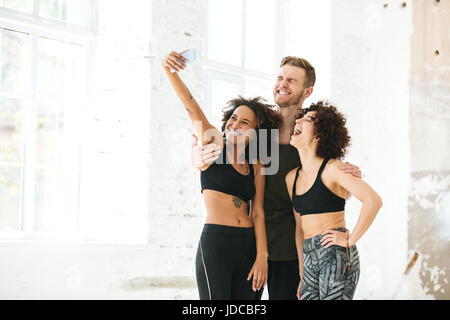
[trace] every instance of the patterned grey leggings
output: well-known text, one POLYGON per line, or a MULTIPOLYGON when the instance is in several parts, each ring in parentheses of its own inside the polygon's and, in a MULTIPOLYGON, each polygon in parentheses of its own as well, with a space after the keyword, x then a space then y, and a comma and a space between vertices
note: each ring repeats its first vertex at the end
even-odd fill
MULTIPOLYGON (((359 258, 357 249, 355 245, 349 248, 349 255, 350 269, 345 271, 346 257, 346 248, 334 245, 327 248, 321 246, 320 240, 323 236, 319 235, 312 238, 304 240, 303 249, 303 262, 304 266, 301 290, 301 300, 352 300, 359 279, 360 269, 359 258)), ((334 229, 340 231, 346 231, 343 228, 334 229)))

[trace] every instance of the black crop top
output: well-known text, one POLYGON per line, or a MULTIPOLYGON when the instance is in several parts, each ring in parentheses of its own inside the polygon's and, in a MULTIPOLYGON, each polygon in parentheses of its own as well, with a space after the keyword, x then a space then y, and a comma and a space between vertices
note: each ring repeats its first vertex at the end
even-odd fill
POLYGON ((302 195, 296 195, 295 193, 298 174, 302 166, 300 165, 296 172, 296 174, 293 186, 292 197, 293 208, 301 215, 316 214, 322 213, 343 211, 345 207, 345 199, 342 198, 336 195, 327 188, 322 182, 321 175, 324 168, 329 159, 325 159, 322 164, 319 170, 315 181, 311 188, 302 195))
POLYGON ((201 193, 205 189, 214 190, 235 196, 246 202, 252 199, 255 194, 254 173, 252 164, 249 164, 250 168, 250 175, 243 175, 236 171, 228 160, 225 147, 226 143, 224 141, 224 146, 218 159, 209 166, 206 170, 202 171, 200 176, 201 180, 201 193), (225 161, 222 159, 225 155, 225 161))

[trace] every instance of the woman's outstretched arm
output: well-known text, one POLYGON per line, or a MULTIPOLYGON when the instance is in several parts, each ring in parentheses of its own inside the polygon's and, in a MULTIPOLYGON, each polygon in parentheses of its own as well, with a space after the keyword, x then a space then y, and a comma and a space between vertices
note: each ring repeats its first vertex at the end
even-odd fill
POLYGON ((186 111, 187 111, 193 125, 195 133, 198 137, 201 137, 202 144, 210 143, 214 135, 214 140, 217 143, 221 141, 222 137, 219 131, 213 126, 209 122, 200 106, 194 98, 185 84, 179 76, 178 71, 183 70, 185 67, 186 60, 180 53, 172 52, 162 60, 162 65, 169 80, 177 95, 185 107, 186 111), (176 71, 172 73, 170 70, 171 68, 176 71))

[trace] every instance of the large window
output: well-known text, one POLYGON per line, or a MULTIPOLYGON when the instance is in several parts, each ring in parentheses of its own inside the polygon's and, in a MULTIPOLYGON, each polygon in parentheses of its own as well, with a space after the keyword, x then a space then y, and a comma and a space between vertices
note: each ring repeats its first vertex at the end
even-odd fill
MULTIPOLYGON (((214 124, 220 126, 221 109, 225 106, 226 101, 240 94, 247 96, 261 96, 273 103, 272 90, 276 74, 282 57, 290 55, 307 59, 316 68, 316 82, 313 95, 310 99, 314 100, 330 98, 331 42, 331 0, 312 1, 308 0, 218 0, 208 2, 208 36, 206 60, 206 95, 209 112, 214 124)), ((305 105, 310 104, 308 99, 305 105)))
POLYGON ((210 116, 214 124, 220 128, 221 109, 226 106, 226 102, 240 94, 247 96, 261 96, 269 101, 273 102, 271 89, 274 81, 274 76, 278 65, 279 47, 276 35, 279 6, 278 1, 272 0, 263 1, 253 0, 228 0, 226 1, 208 1, 208 38, 206 68, 206 95, 210 116))
POLYGON ((93 37, 91 31, 91 16, 93 1, 69 0, 0 0, 0 238, 47 238, 56 234, 69 234, 76 231, 79 217, 80 141, 81 113, 86 102, 88 70, 88 55, 93 37))

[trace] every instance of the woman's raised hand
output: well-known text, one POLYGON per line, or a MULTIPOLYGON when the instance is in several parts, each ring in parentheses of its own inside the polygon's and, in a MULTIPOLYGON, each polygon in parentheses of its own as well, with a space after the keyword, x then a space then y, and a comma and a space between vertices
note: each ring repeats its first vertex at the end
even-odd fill
POLYGON ((183 70, 185 69, 187 60, 180 54, 176 52, 172 51, 170 54, 165 57, 162 61, 162 66, 166 68, 171 68, 177 71, 183 70))

